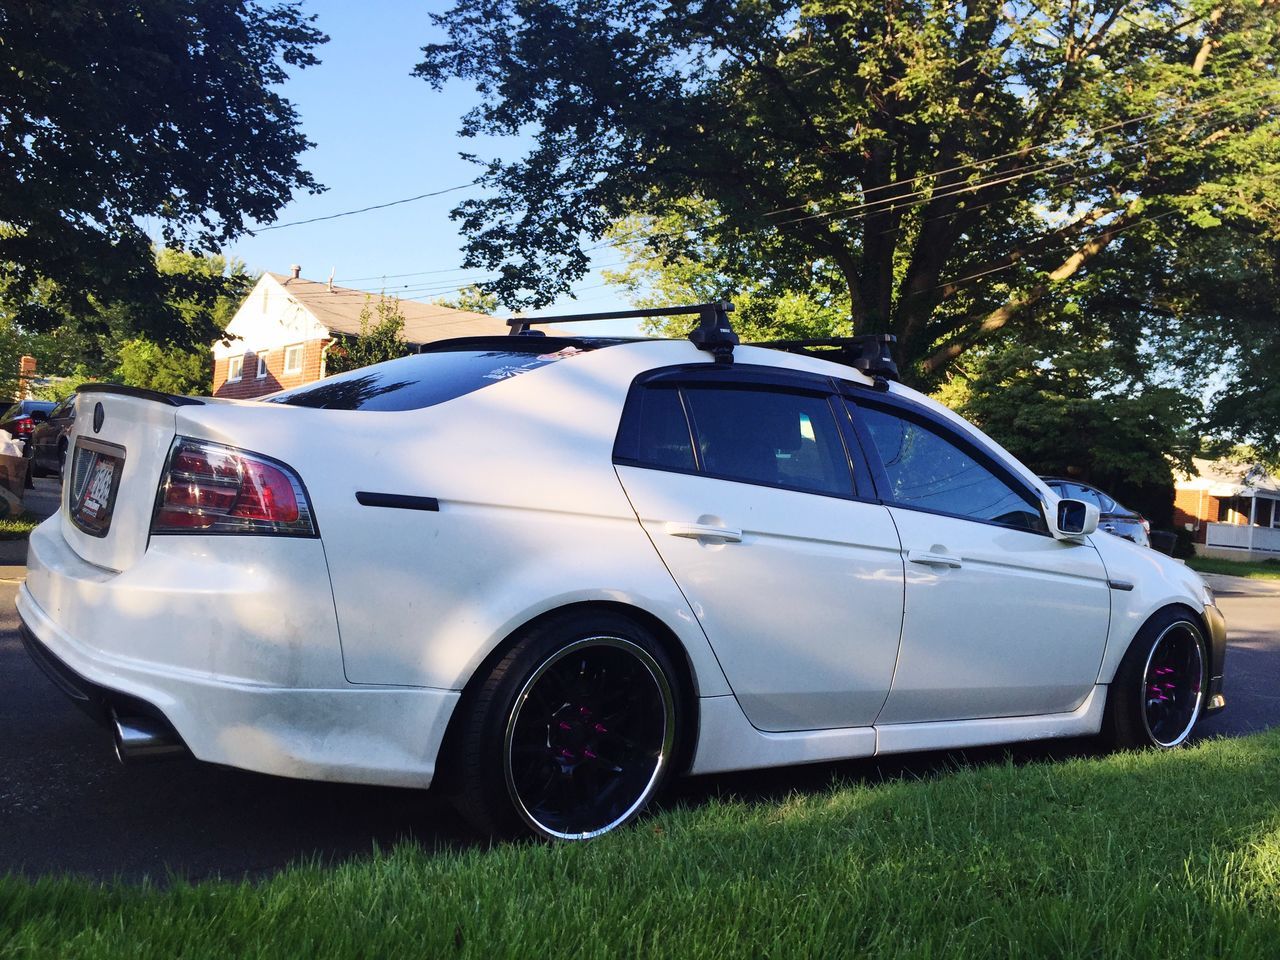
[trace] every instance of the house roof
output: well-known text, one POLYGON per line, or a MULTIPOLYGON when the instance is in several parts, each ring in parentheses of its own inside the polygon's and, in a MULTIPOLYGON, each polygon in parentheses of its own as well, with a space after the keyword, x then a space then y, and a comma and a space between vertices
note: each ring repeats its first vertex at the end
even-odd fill
POLYGON ((1280 478, 1261 465, 1228 460, 1213 461, 1195 458, 1193 464, 1196 475, 1188 479, 1176 481, 1175 486, 1182 489, 1205 490, 1210 496, 1221 497, 1250 496, 1257 494, 1270 498, 1280 498, 1280 478))
MULTIPOLYGON (((366 291, 336 286, 331 289, 327 283, 292 277, 286 274, 270 273, 272 277, 302 306, 333 333, 360 334, 360 315, 367 303, 376 303, 378 295, 366 291)), ((492 316, 409 300, 399 300, 400 312, 405 319, 403 337, 408 343, 419 344, 457 337, 507 334, 509 329, 503 320, 492 316)))

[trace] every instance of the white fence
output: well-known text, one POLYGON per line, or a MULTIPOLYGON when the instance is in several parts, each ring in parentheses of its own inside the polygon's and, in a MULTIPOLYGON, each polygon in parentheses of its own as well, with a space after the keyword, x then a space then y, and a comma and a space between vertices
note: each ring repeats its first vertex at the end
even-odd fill
POLYGON ((1237 548, 1280 553, 1280 528, 1272 528, 1243 524, 1234 524, 1210 522, 1206 526, 1206 546, 1237 548))

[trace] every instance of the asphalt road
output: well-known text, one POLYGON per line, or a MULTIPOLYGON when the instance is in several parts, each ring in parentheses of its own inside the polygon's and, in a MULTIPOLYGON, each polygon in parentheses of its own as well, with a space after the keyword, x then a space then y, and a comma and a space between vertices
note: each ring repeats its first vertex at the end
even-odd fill
MULTIPOLYGON (((291 781, 202 764, 190 758, 124 768, 113 757, 109 735, 66 701, 28 659, 19 640, 13 602, 22 570, 10 566, 7 579, 0 578, 0 870, 24 874, 69 873, 98 878, 151 879, 264 876, 298 860, 338 861, 366 856, 376 847, 408 841, 430 850, 477 843, 448 805, 427 792, 291 781)), ((1198 736, 1234 735, 1280 724, 1280 584, 1219 581, 1219 595, 1231 635, 1226 688, 1228 710, 1201 725, 1198 736)), ((837 779, 878 780, 943 769, 958 762, 988 762, 1008 755, 1003 747, 956 754, 927 754, 691 779, 678 786, 674 802, 698 803, 719 793, 758 798, 819 789, 837 779)), ((1091 740, 1017 747, 1011 752, 1017 760, 1061 757, 1095 750, 1091 740)))

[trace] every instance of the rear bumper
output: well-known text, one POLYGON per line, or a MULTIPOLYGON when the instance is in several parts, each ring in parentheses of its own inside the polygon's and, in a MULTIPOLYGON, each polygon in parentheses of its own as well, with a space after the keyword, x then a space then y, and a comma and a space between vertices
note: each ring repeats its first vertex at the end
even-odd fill
POLYGON ((401 786, 424 787, 431 783, 440 742, 459 692, 419 688, 356 687, 335 689, 298 689, 249 685, 166 671, 155 666, 126 662, 86 647, 60 631, 38 606, 25 585, 19 591, 17 604, 29 652, 59 689, 90 714, 101 718, 106 704, 139 702, 165 718, 197 759, 264 773, 306 779, 401 786))
MULTIPOLYGON (((32 533, 28 561, 28 579, 18 591, 17 605, 28 650, 62 692, 93 716, 102 717, 107 705, 166 720, 197 759, 275 775, 330 781, 420 787, 429 786, 445 729, 460 692, 431 688, 347 684, 341 673, 340 654, 323 557, 307 559, 299 542, 277 544, 260 537, 246 547, 227 538, 195 547, 201 554, 184 560, 180 538, 168 538, 126 573, 114 573, 82 562, 63 542, 55 517, 32 533), (250 558, 228 551, 252 550, 250 558), (318 580, 323 592, 305 586, 318 580)), ((318 541, 306 541, 305 546, 320 550, 318 541)))

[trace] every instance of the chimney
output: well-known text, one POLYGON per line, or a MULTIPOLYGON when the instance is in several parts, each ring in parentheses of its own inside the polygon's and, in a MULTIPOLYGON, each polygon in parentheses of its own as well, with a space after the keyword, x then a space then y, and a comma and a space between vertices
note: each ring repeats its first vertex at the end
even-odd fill
POLYGON ((19 384, 19 399, 24 399, 28 397, 32 382, 36 378, 37 366, 36 358, 25 354, 20 359, 19 384))
POLYGON ((300 279, 301 266, 297 264, 292 264, 291 269, 292 279, 300 279))

